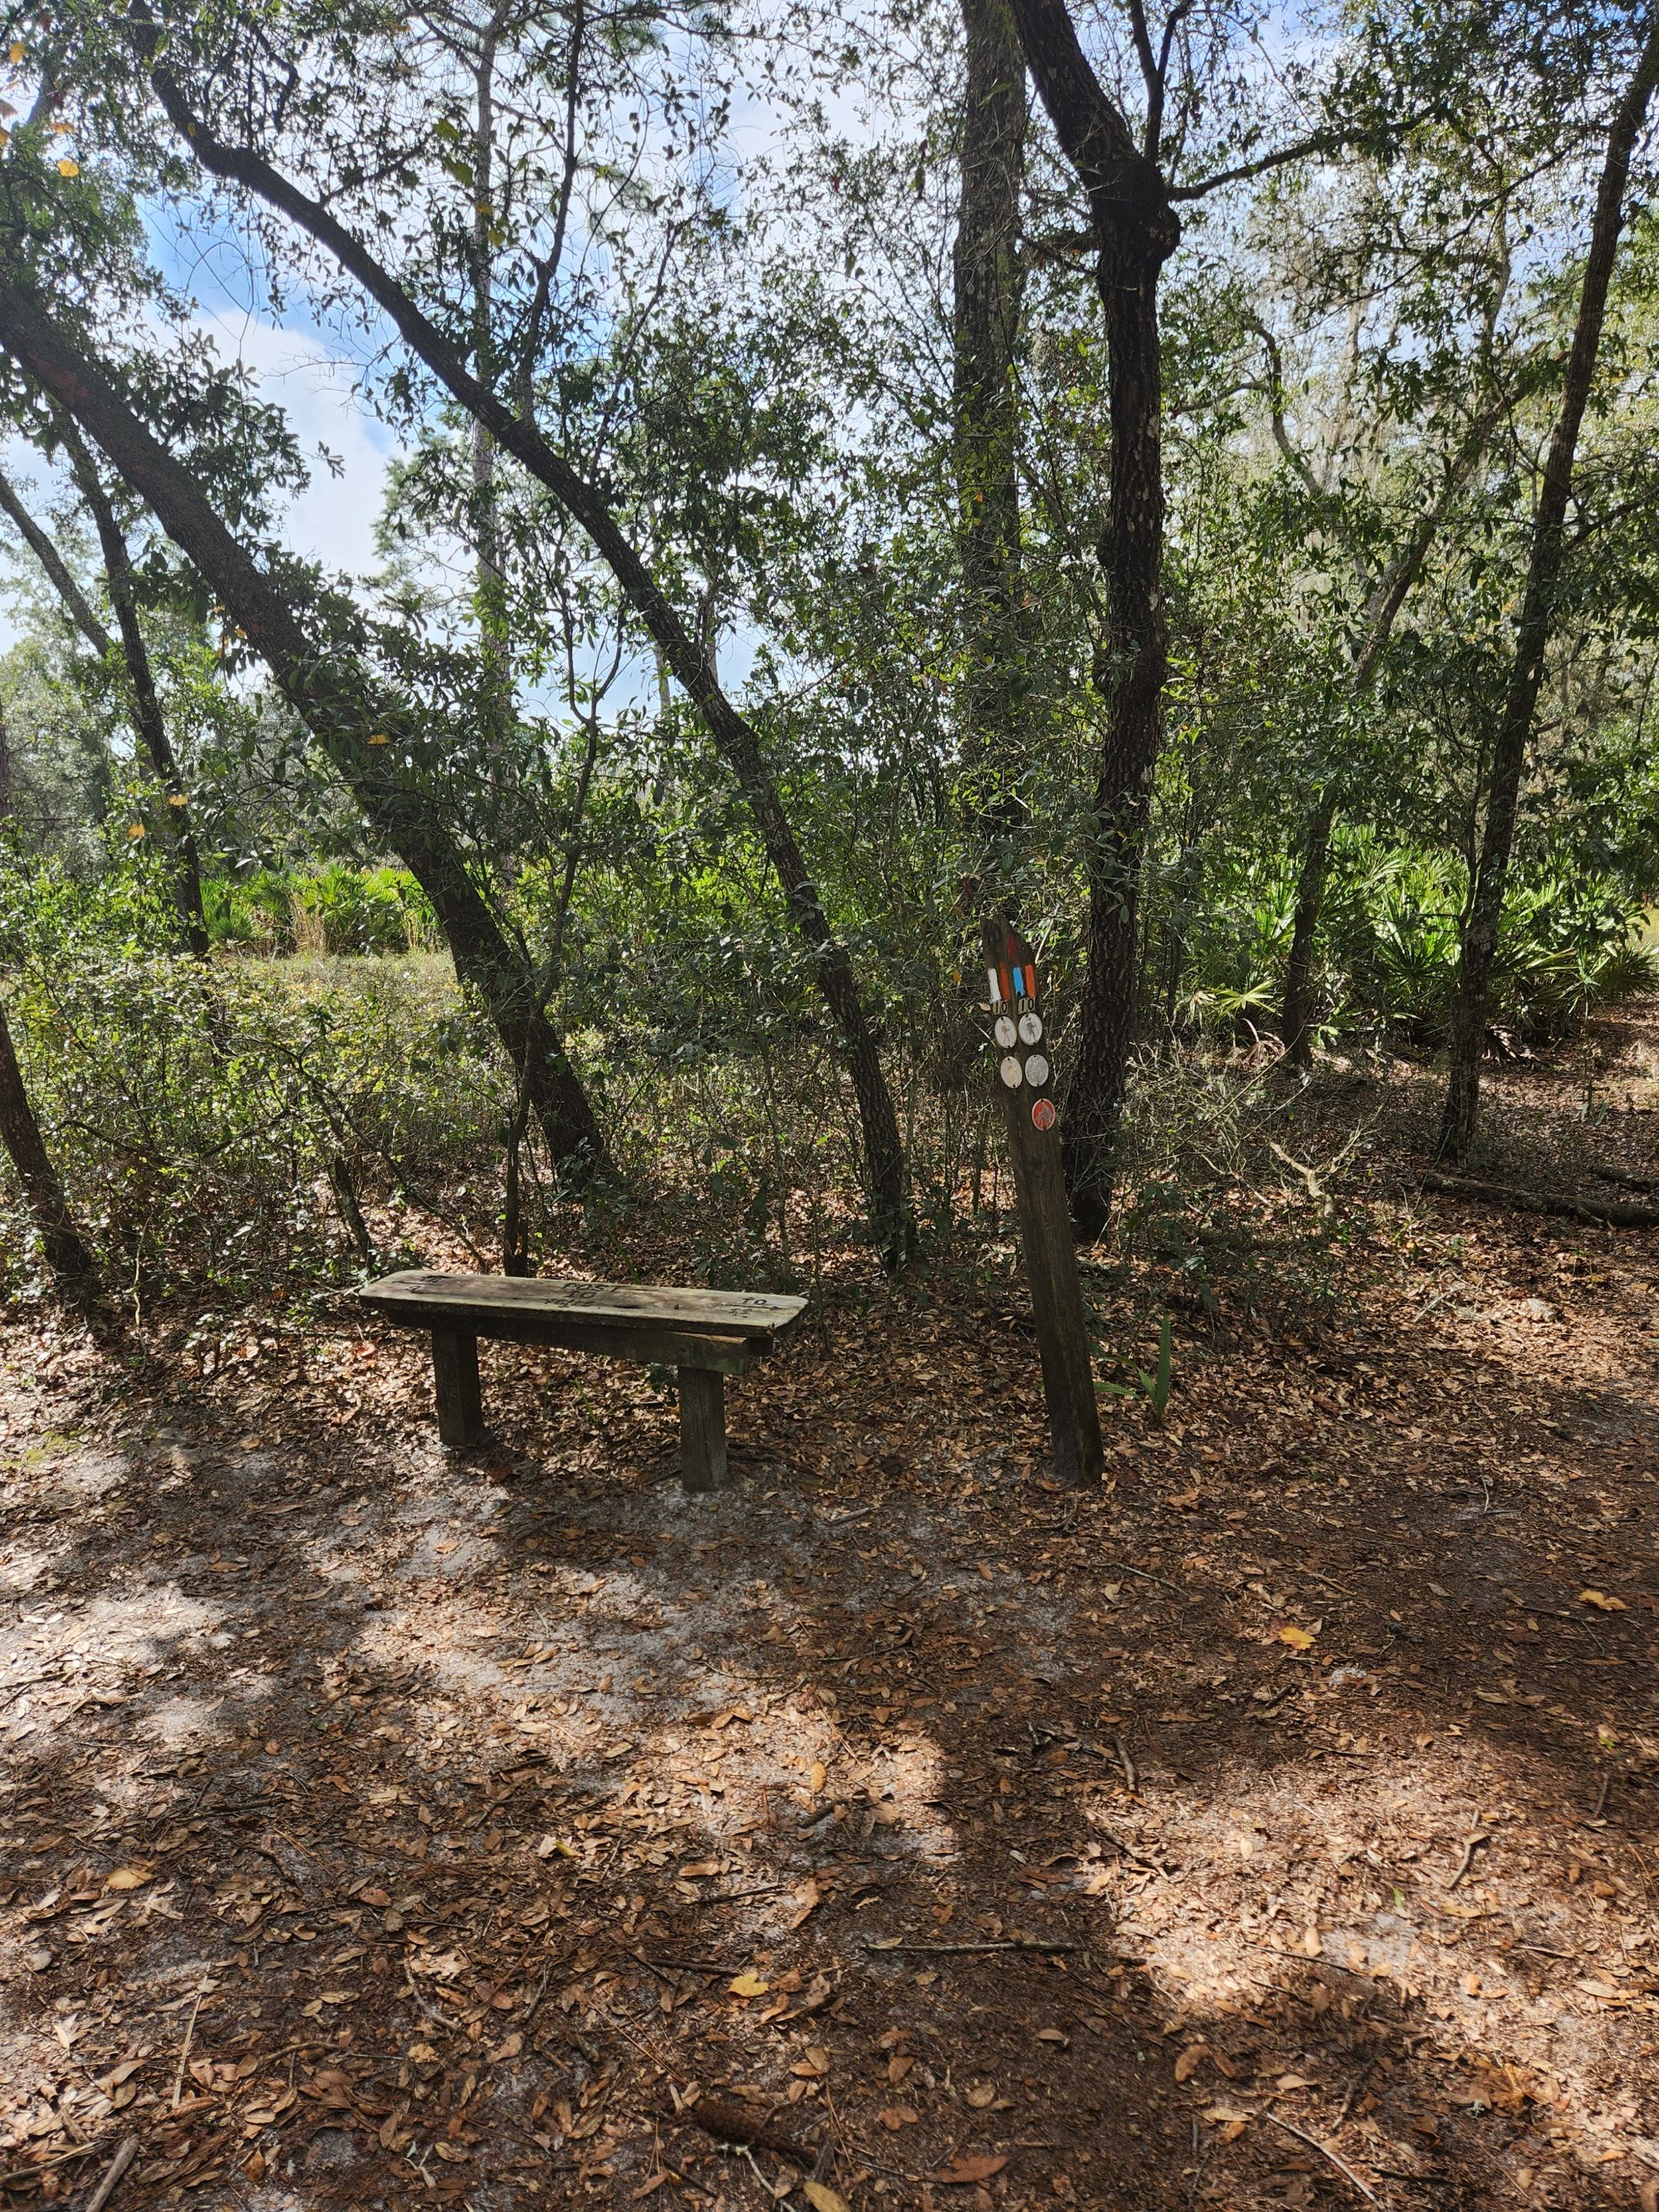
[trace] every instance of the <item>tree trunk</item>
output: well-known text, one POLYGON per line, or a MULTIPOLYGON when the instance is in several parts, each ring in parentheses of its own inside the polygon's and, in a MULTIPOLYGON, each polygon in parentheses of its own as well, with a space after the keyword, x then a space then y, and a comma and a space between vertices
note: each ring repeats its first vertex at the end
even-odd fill
POLYGON ((1167 629, 1162 586, 1164 501, 1161 471, 1161 390, 1157 289, 1162 258, 1127 240, 1100 258, 1100 285, 1108 331, 1111 428, 1110 522, 1099 551, 1108 605, 1108 635, 1097 666, 1107 716, 1097 770, 1089 877, 1088 957, 1076 1064, 1067 1109, 1067 1176, 1075 1220, 1085 1235, 1098 1235, 1110 1212, 1115 1143, 1136 1022, 1139 962, 1139 901, 1152 788, 1163 735, 1162 694, 1167 670, 1167 629))
POLYGON ((230 533, 188 471, 166 452, 100 371, 31 298, 0 285, 0 343, 77 422, 157 517, 270 666, 285 696, 312 730, 361 805, 375 835, 401 855, 434 906, 461 978, 479 992, 514 1068, 526 1081, 554 1158, 579 1181, 604 1164, 605 1148, 589 1102, 544 1010, 528 957, 512 944, 469 875, 457 847, 398 757, 406 709, 382 691, 349 646, 320 652, 292 606, 230 533))
MULTIPOLYGON (((532 473, 587 534, 732 770, 779 880, 792 921, 810 951, 820 992, 842 1041, 843 1060, 855 1093, 862 1128, 872 1231, 887 1267, 901 1267, 914 1248, 915 1230, 897 1119, 848 956, 830 926, 816 885, 808 872, 755 729, 723 692, 709 664, 600 494, 528 420, 468 370, 460 355, 398 282, 329 210, 305 195, 255 151, 224 143, 191 109, 171 70, 152 58, 151 85, 190 150, 210 173, 245 187, 311 236, 375 299, 411 350, 466 410, 532 473)), ((153 54, 161 31, 151 24, 140 29, 153 54)))
POLYGON ((1024 765, 1029 624, 1022 610, 1017 349, 1024 291, 1018 237, 1026 133, 1025 65, 1006 0, 961 0, 967 63, 957 230, 953 250, 955 462, 966 668, 962 696, 966 823, 974 871, 999 908, 1005 908, 1015 860, 1010 842, 1024 813, 1018 782, 1024 765))
POLYGON ((1449 1073, 1438 1155, 1462 1163, 1469 1154, 1475 1133, 1491 977, 1532 726, 1551 630, 1565 547, 1565 525, 1578 435, 1592 386, 1620 232, 1631 155, 1659 76, 1659 13, 1649 25, 1635 71, 1613 119, 1602 167, 1570 357, 1534 523, 1529 564, 1508 686, 1489 769, 1481 841, 1463 933, 1449 1045, 1449 1073))
POLYGON ((199 856, 187 800, 167 729, 140 622, 130 550, 92 456, 71 423, 61 424, 77 486, 94 519, 104 562, 107 591, 117 620, 133 703, 135 725, 162 790, 167 813, 167 833, 173 849, 176 900, 186 942, 191 953, 204 958, 210 949, 202 896, 199 856))
POLYGON ((1163 734, 1162 695, 1167 670, 1167 623, 1161 582, 1164 505, 1161 467, 1161 377, 1158 291, 1162 267, 1180 240, 1180 226, 1157 162, 1141 151, 1084 56, 1064 0, 1010 0, 1023 52, 1062 147, 1086 192, 1098 253, 1096 272, 1107 337, 1111 451, 1109 523, 1098 552, 1107 598, 1107 633, 1096 672, 1105 703, 1105 725, 1097 766, 1089 870, 1088 951, 1076 1063, 1067 1100, 1066 1164, 1075 1223, 1085 1235, 1098 1234, 1110 1210, 1115 1143, 1122 1108, 1138 999, 1139 891, 1153 782, 1163 734))
POLYGON ((64 1188, 49 1155, 25 1087, 9 1024, 0 1012, 0 1134, 17 1176, 60 1297, 82 1310, 96 1307, 102 1297, 97 1267, 72 1218, 64 1188))
POLYGON ((1326 877, 1330 839, 1336 812, 1335 787, 1328 787, 1319 796, 1309 821, 1297 882, 1291 940, 1286 967, 1281 1034, 1287 1058, 1293 1066, 1304 1068, 1310 1060, 1312 1033, 1312 970, 1317 927, 1326 877))

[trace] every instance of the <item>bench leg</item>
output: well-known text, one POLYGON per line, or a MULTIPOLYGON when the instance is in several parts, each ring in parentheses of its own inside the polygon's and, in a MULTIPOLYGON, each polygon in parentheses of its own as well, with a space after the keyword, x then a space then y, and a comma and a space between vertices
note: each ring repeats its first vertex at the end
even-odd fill
POLYGON ((477 1339, 472 1334, 442 1329, 433 1329, 432 1342, 438 1426, 441 1443, 453 1449, 467 1449, 482 1443, 484 1434, 477 1361, 477 1339))
POLYGON ((724 1376, 720 1371, 681 1365, 678 1370, 681 1438, 682 1487, 688 1492, 715 1492, 727 1487, 731 1480, 725 1418, 724 1376))

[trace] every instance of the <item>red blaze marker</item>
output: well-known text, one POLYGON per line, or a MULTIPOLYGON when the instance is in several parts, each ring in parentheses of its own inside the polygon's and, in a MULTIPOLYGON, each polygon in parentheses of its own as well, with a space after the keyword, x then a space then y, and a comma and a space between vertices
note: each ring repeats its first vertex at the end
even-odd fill
POLYGON ((1054 1127, 1057 1116, 1055 1105, 1051 1098, 1042 1097, 1034 1103, 1031 1112, 1032 1123, 1038 1130, 1045 1132, 1054 1127))

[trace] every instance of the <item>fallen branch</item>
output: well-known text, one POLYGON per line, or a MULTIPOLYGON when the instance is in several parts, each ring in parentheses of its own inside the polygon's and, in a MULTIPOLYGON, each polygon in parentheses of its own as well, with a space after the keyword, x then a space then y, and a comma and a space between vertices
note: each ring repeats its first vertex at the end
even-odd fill
POLYGON ((1086 1948, 1079 1942, 1061 1940, 1051 1941, 1024 1936, 991 1941, 938 1943, 902 1942, 896 1943, 876 1938, 864 1939, 864 1948, 888 1954, 935 1955, 970 1954, 1017 1951, 1043 1953, 1074 1953, 1086 1948))
POLYGON ((1261 2115, 1272 2124, 1295 2137, 1320 2154, 1371 2204, 1382 2206, 1382 2201, 1338 2154, 1310 2134, 1269 2111, 1264 2109, 1261 2115))
POLYGON ((1623 1188, 1650 1193, 1659 1191, 1659 1178, 1601 1166, 1591 1166, 1588 1171, 1595 1178, 1623 1188))
POLYGON ((124 2141, 116 2152, 86 2208, 86 2212, 102 2212, 136 2155, 139 2147, 137 2136, 130 2136, 124 2141))
POLYGON ((1550 1197, 1510 1187, 1425 1171, 1419 1179, 1425 1189, 1455 1196, 1485 1199, 1538 1214, 1577 1219, 1600 1225, 1622 1227, 1659 1227, 1659 1206, 1582 1200, 1565 1197, 1550 1197))

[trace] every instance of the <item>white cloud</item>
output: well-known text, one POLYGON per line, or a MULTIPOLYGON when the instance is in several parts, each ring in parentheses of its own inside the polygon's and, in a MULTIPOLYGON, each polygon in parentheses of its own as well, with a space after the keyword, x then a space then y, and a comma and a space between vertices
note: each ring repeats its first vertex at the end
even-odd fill
POLYGON ((287 330, 253 315, 228 309, 199 314, 198 322, 224 356, 241 361, 257 379, 261 398, 282 407, 312 469, 313 483, 284 517, 282 535, 295 552, 320 560, 330 568, 359 576, 377 565, 373 541, 387 467, 396 446, 393 438, 367 410, 355 391, 358 370, 312 334, 287 330), (317 454, 320 445, 341 464, 337 476, 317 454))

